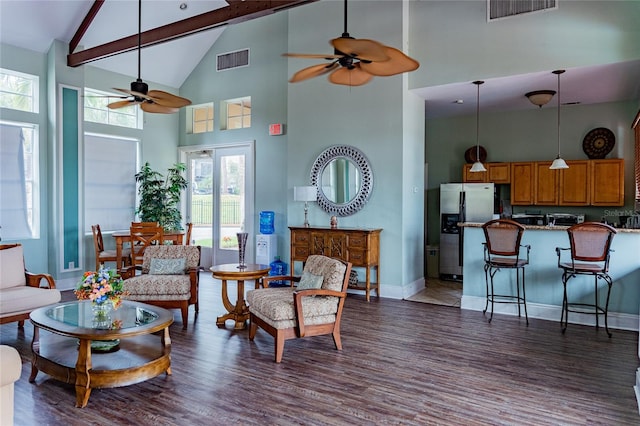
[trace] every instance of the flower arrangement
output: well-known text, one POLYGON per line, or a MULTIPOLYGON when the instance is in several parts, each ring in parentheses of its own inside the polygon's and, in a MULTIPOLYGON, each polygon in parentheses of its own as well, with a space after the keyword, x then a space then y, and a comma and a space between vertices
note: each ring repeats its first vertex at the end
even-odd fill
POLYGON ((83 277, 74 293, 79 300, 90 300, 97 305, 102 305, 109 300, 113 305, 115 310, 122 304, 121 296, 127 294, 123 289, 123 281, 120 275, 113 270, 101 268, 98 272, 88 271, 83 274, 83 277))

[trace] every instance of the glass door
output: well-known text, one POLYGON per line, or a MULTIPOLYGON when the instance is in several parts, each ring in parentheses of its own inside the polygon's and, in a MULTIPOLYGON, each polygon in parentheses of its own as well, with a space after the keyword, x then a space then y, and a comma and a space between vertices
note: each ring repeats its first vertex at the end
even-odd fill
POLYGON ((253 243, 253 200, 253 161, 250 145, 216 149, 214 157, 214 173, 217 178, 217 185, 214 198, 216 208, 213 216, 214 235, 213 264, 238 263, 238 249, 237 232, 247 232, 249 235, 245 257, 248 263, 252 263, 254 258, 253 243))
POLYGON ((201 151, 188 153, 188 171, 190 187, 187 207, 186 222, 193 222, 191 240, 191 244, 201 246, 201 266, 207 268, 212 267, 213 249, 213 240, 214 236, 213 227, 213 212, 214 198, 213 194, 214 182, 214 175, 213 150, 205 150, 201 151))
POLYGON ((245 256, 247 263, 253 263, 254 256, 253 205, 254 194, 253 153, 252 146, 248 144, 215 148, 187 153, 190 186, 187 207, 186 222, 193 222, 192 244, 201 246, 201 267, 208 268, 214 264, 238 263, 238 246, 236 233, 241 232, 249 233, 247 248, 245 256))

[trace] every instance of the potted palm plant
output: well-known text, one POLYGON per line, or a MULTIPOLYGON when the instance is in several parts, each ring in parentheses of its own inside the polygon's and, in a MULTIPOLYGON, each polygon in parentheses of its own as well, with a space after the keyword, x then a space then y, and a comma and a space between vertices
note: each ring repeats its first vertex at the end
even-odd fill
POLYGON ((136 213, 141 221, 148 222, 157 222, 167 231, 173 231, 182 230, 182 218, 180 208, 180 202, 182 191, 187 188, 187 181, 183 175, 187 166, 183 163, 177 163, 168 169, 166 177, 157 171, 153 170, 147 161, 135 176, 136 181, 138 184, 138 192, 140 199, 136 213))

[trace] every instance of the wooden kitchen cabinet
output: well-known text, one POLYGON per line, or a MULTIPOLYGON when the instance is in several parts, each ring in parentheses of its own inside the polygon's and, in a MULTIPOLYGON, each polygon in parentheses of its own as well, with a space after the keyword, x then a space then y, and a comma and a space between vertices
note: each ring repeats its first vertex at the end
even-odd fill
POLYGON ((552 163, 548 161, 534 163, 535 173, 534 192, 535 190, 534 205, 558 205, 558 170, 553 170, 549 169, 552 163))
POLYGON ((534 205, 534 200, 535 174, 534 162, 513 162, 511 165, 511 177, 510 200, 512 205, 534 205))
POLYGON ((569 167, 568 169, 557 170, 559 177, 559 190, 558 205, 565 206, 582 206, 589 205, 590 201, 589 175, 590 171, 590 160, 571 160, 566 162, 569 167))
POLYGON ((599 160, 590 160, 591 169, 589 182, 591 197, 590 204, 594 206, 624 206, 624 163, 623 159, 601 159, 599 160))
POLYGON ((371 290, 375 290, 378 298, 380 295, 379 272, 380 238, 381 229, 302 227, 289 227, 291 234, 291 245, 290 250, 291 270, 293 274, 295 262, 304 262, 310 254, 318 254, 336 258, 351 262, 353 267, 365 267, 365 281, 348 287, 352 289, 365 291, 366 298, 369 302, 371 290), (375 281, 372 280, 372 269, 375 269, 375 281))
POLYGON ((469 172, 473 164, 465 164, 463 167, 463 182, 468 183, 486 183, 490 182, 498 184, 510 184, 511 163, 485 163, 484 165, 487 170, 486 172, 469 172))
MULTIPOLYGON (((471 172, 470 170, 473 164, 464 164, 463 169, 463 183, 483 183, 487 182, 487 172, 471 172)), ((486 168, 486 163, 485 166, 486 168)))

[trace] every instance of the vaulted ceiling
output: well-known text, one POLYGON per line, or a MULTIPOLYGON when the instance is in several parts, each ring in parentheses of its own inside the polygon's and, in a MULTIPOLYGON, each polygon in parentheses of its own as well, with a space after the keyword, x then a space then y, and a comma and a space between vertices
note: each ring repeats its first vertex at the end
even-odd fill
MULTIPOLYGON (((0 0, 0 42, 39 52, 47 52, 54 39, 70 44, 87 16, 93 8, 97 10, 69 60, 76 64, 91 60, 90 65, 129 76, 137 76, 137 64, 138 0, 0 0), (120 49, 133 50, 94 60, 109 53, 117 53, 120 49)), ((303 6, 317 0, 267 0, 263 1, 219 0, 142 0, 142 44, 147 45, 174 35, 183 37, 142 48, 141 65, 143 79, 178 89, 228 25, 274 12, 283 7, 303 6)), ((562 77, 562 102, 577 102, 584 104, 640 99, 640 60, 626 62, 567 70, 562 77)), ((523 95, 529 91, 556 88, 556 77, 549 70, 525 75, 507 76, 488 79, 481 89, 481 102, 483 111, 515 110, 533 107, 523 95)), ((416 93, 425 99, 427 117, 440 117, 475 113, 476 89, 470 81, 416 89, 416 93)), ((416 72, 426 72, 429 67, 423 67, 416 72)))
MULTIPOLYGON (((99 68, 131 76, 137 76, 138 10, 138 0, 0 0, 0 42, 39 52, 47 52, 53 39, 69 43, 72 51, 68 58, 69 66, 77 66, 88 63, 99 68)), ((142 31, 141 40, 142 49, 141 64, 144 79, 177 88, 181 86, 184 81, 228 25, 259 17, 290 7, 312 2, 317 0, 274 0, 245 2, 241 0, 142 0, 141 27, 142 31)))

